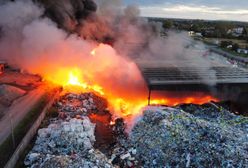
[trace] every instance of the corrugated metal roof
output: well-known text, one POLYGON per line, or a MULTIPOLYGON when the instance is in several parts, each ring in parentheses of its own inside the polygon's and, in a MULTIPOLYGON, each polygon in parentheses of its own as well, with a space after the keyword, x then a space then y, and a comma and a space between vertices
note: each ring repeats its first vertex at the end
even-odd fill
POLYGON ((213 67, 210 67, 202 65, 201 67, 195 63, 191 65, 183 62, 179 64, 175 64, 172 62, 139 62, 137 64, 140 69, 148 87, 153 90, 179 89, 185 90, 190 89, 194 90, 195 89, 205 90, 205 88, 209 89, 209 86, 226 86, 228 85, 241 87, 240 86, 248 88, 248 70, 242 68, 236 67, 226 66, 222 66, 218 64, 214 64, 213 67), (182 66, 186 64, 188 66, 182 66))

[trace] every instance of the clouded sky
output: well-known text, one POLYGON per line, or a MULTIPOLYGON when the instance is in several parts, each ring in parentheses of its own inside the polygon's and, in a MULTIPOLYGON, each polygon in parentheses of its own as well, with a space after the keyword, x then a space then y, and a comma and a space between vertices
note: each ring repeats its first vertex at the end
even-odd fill
POLYGON ((181 18, 202 19, 226 20, 231 20, 248 21, 248 0, 135 0, 137 1, 129 0, 124 0, 126 4, 136 4, 140 6, 142 16, 160 17, 175 18, 181 18))

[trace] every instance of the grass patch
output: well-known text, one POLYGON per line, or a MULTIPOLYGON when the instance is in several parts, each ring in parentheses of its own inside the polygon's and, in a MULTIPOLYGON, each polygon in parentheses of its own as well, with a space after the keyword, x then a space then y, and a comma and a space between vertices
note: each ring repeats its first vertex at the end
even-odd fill
MULTIPOLYGON (((219 49, 229 53, 235 56, 247 58, 248 56, 248 54, 239 53, 232 50, 226 48, 218 47, 219 49)), ((213 43, 214 42, 208 39, 205 38, 201 40, 204 44, 211 45, 219 46, 217 44, 213 43)), ((232 42, 237 43, 241 46, 240 42, 239 44, 238 41, 243 41, 241 40, 236 40, 236 42, 234 42, 235 40, 228 39, 230 40, 228 41, 234 41, 232 42)), ((247 45, 248 47, 248 42, 247 45)))
POLYGON ((232 50, 224 48, 219 48, 222 49, 224 51, 225 51, 232 54, 236 56, 247 58, 248 56, 248 54, 244 54, 236 52, 232 50))
POLYGON ((45 95, 41 97, 41 98, 27 114, 23 119, 14 129, 14 135, 16 147, 12 142, 12 135, 9 136, 0 146, 0 164, 4 166, 12 155, 18 145, 26 134, 27 132, 38 117, 47 103, 49 99, 48 99, 50 95, 47 92, 45 95))
POLYGON ((205 41, 208 43, 213 44, 217 41, 221 42, 222 41, 232 41, 230 42, 235 43, 242 47, 244 47, 248 46, 248 42, 247 44, 246 40, 236 39, 229 38, 231 39, 225 38, 204 38, 204 42, 205 41))

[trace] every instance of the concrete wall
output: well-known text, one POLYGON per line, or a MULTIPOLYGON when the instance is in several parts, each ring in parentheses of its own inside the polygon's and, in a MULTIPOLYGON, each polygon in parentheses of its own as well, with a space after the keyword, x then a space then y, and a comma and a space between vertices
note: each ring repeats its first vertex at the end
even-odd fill
POLYGON ((41 123, 45 117, 46 115, 47 110, 51 107, 54 101, 58 96, 60 92, 58 91, 57 91, 46 106, 44 108, 37 120, 36 120, 32 126, 26 134, 16 149, 14 153, 8 162, 5 166, 4 168, 14 168, 21 155, 24 151, 36 133, 41 123))

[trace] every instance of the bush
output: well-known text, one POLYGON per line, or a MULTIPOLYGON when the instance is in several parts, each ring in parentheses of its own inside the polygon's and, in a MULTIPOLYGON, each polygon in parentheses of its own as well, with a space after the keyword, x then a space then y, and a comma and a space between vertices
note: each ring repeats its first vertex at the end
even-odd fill
POLYGON ((240 48, 238 44, 235 43, 234 45, 233 43, 232 50, 238 52, 236 51, 240 48))
POLYGON ((223 48, 227 48, 227 46, 232 45, 232 42, 230 41, 221 41, 220 46, 223 48))

